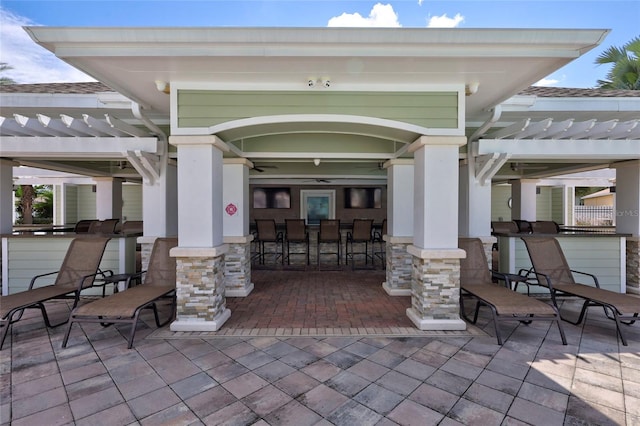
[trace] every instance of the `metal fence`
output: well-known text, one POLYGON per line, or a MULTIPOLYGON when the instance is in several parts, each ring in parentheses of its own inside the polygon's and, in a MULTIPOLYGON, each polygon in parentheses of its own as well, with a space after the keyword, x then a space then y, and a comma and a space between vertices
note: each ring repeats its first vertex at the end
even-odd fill
POLYGON ((576 226, 610 226, 614 224, 614 218, 615 212, 613 206, 589 206, 577 205, 574 210, 574 218, 576 226))

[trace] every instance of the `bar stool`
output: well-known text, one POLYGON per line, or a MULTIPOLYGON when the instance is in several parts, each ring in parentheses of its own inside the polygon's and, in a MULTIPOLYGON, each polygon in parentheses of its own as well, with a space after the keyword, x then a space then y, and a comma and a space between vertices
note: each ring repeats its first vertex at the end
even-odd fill
POLYGON ((386 243, 383 238, 387 233, 387 219, 382 220, 382 227, 380 232, 374 230, 373 237, 373 242, 372 242, 374 253, 373 251, 373 255, 381 260, 382 265, 382 269, 386 269, 386 243), (379 248, 380 249, 376 250, 376 244, 379 244, 379 248))
POLYGON ((275 245, 274 251, 267 253, 274 255, 274 261, 280 258, 282 264, 284 260, 283 253, 283 247, 284 245, 282 232, 277 232, 275 220, 271 219, 256 219, 257 239, 259 253, 258 258, 260 264, 265 264, 265 245, 267 243, 274 243, 275 245), (280 246, 280 251, 278 251, 278 246, 280 246))
POLYGON ((364 255, 366 265, 368 264, 368 260, 371 259, 373 265, 373 256, 369 254, 369 243, 372 242, 372 234, 373 220, 367 219, 354 219, 353 224, 352 231, 347 233, 345 262, 348 266, 349 262, 351 258, 352 269, 355 269, 355 255, 359 254, 364 255), (364 244, 364 252, 354 252, 353 244, 364 244))
POLYGON ((317 261, 318 269, 320 269, 321 259, 321 254, 329 254, 337 256, 337 264, 340 265, 341 248, 340 219, 320 219, 320 228, 317 241, 317 261), (334 252, 320 252, 321 244, 336 244, 338 249, 334 252))
POLYGON ((309 235, 307 231, 305 221, 302 219, 285 219, 286 232, 285 233, 285 238, 287 246, 287 254, 286 256, 287 264, 290 265, 290 255, 291 257, 290 246, 291 243, 298 244, 302 244, 306 246, 306 250, 305 253, 292 253, 295 254, 306 254, 307 265, 310 265, 310 250, 309 235))

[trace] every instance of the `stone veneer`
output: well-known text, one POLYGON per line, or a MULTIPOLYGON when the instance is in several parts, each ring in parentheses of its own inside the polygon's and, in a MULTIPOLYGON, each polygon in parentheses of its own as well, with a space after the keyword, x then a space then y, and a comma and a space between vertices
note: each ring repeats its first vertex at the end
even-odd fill
POLYGON ((465 256, 464 251, 458 249, 436 250, 427 250, 412 246, 408 246, 408 252, 413 255, 412 270, 412 307, 407 310, 407 314, 417 327, 422 330, 466 330, 466 324, 460 317, 459 299, 460 295, 460 258, 465 256))
POLYGON ((225 255, 214 257, 176 257, 177 266, 176 270, 177 290, 177 321, 194 322, 212 322, 217 320, 220 316, 224 315, 226 310, 224 270, 225 255))
POLYGON ((640 237, 630 237, 626 239, 626 271, 627 293, 640 294, 640 237))
POLYGON ((242 297, 246 296, 252 291, 254 286, 251 280, 251 237, 246 239, 246 242, 237 242, 229 241, 225 237, 225 243, 229 247, 228 251, 225 255, 225 266, 224 270, 225 288, 225 293, 227 297, 242 297))
POLYGON ((411 294, 413 263, 413 256, 407 252, 407 248, 412 242, 412 237, 402 237, 384 236, 386 243, 386 281, 382 286, 388 294, 394 296, 407 296, 411 294))

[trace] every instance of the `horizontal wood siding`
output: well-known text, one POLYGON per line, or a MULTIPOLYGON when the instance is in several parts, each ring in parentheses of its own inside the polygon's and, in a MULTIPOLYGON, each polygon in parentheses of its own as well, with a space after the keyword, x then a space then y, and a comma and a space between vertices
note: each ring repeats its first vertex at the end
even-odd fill
POLYGON ((96 193, 92 189, 93 185, 79 185, 77 188, 78 201, 78 205, 77 209, 78 213, 77 218, 78 220, 89 219, 97 219, 96 206, 96 193))
POLYGON ((552 215, 552 220, 559 224, 564 224, 564 209, 565 207, 563 201, 563 187, 554 187, 551 189, 552 193, 552 205, 551 209, 552 215))
POLYGON ((122 192, 123 200, 122 213, 123 221, 128 220, 128 221, 135 220, 143 220, 142 191, 142 185, 134 184, 129 185, 123 185, 122 192))
POLYGON ((179 90, 178 95, 178 127, 206 127, 234 120, 252 117, 291 114, 337 114, 356 115, 394 120, 432 128, 458 128, 458 94, 454 92, 433 92, 425 93, 403 92, 337 92, 245 91, 221 91, 179 90))
POLYGON ((64 224, 75 224, 78 220, 78 193, 77 186, 71 185, 66 185, 65 192, 65 213, 64 224))
MULTIPOLYGON (((30 282, 34 276, 59 270, 62 264, 68 248, 73 238, 8 238, 8 259, 4 260, 8 262, 9 284, 9 294, 27 290, 30 282)), ((119 247, 117 238, 108 242, 99 269, 106 270, 112 270, 118 274, 119 247)), ((52 284, 55 280, 55 274, 50 277, 44 277, 36 280, 36 287, 52 284)), ((87 295, 96 294, 101 294, 101 290, 92 289, 82 293, 87 295)))

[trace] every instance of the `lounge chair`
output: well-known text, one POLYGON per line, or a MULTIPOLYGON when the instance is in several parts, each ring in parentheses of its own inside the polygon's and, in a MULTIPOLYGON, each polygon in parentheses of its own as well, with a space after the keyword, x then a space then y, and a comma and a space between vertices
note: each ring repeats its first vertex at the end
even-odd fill
POLYGON ((526 296, 511 290, 508 275, 490 271, 482 242, 479 238, 459 238, 459 247, 466 251, 467 257, 460 260, 460 280, 461 284, 460 307, 463 318, 473 324, 477 322, 479 310, 482 305, 489 307, 492 313, 497 340, 499 345, 503 343, 498 323, 502 321, 518 321, 527 324, 534 320, 542 320, 555 321, 558 327, 563 344, 567 344, 565 336, 560 320, 560 315, 556 307, 534 298, 526 296), (465 311, 464 298, 469 295, 476 299, 476 306, 473 319, 468 318, 465 311), (492 276, 506 283, 509 288, 492 282, 492 276))
POLYGON ((171 248, 177 246, 178 242, 177 238, 158 238, 154 243, 149 262, 148 270, 137 274, 132 274, 127 282, 128 289, 109 296, 77 307, 71 313, 68 326, 61 347, 66 347, 71 329, 74 322, 88 322, 101 323, 104 327, 116 323, 128 323, 132 325, 128 340, 128 349, 132 348, 138 319, 142 310, 146 308, 152 309, 157 327, 162 327, 172 320, 175 312, 176 268, 175 258, 170 257, 169 252, 171 248), (160 323, 156 303, 167 297, 171 298, 172 311, 166 321, 160 323), (138 286, 130 287, 132 281, 144 274, 144 282, 138 286))
POLYGON ((640 298, 607 290, 601 289, 598 280, 595 275, 570 269, 561 247, 557 239, 552 237, 522 237, 527 249, 532 263, 534 272, 537 278, 537 283, 549 289, 553 303, 557 307, 556 297, 558 293, 585 299, 577 321, 564 320, 576 325, 582 323, 588 306, 602 306, 607 317, 615 321, 618 333, 624 346, 628 346, 620 324, 633 324, 640 313, 640 298), (589 278, 593 281, 593 285, 576 282, 574 278, 576 274, 589 278))
POLYGON ((101 273, 97 271, 109 238, 106 237, 87 236, 73 239, 68 248, 60 270, 35 276, 31 280, 28 290, 0 297, 0 325, 4 327, 0 344, 0 350, 8 333, 10 326, 21 319, 25 309, 37 308, 41 310, 44 321, 47 327, 56 327, 66 323, 68 319, 56 324, 51 324, 45 309, 44 302, 56 299, 68 298, 72 295, 74 299, 73 308, 77 305, 82 290, 93 286, 95 276, 101 273), (43 277, 52 276, 57 273, 54 283, 49 285, 36 287, 37 280, 43 277))

